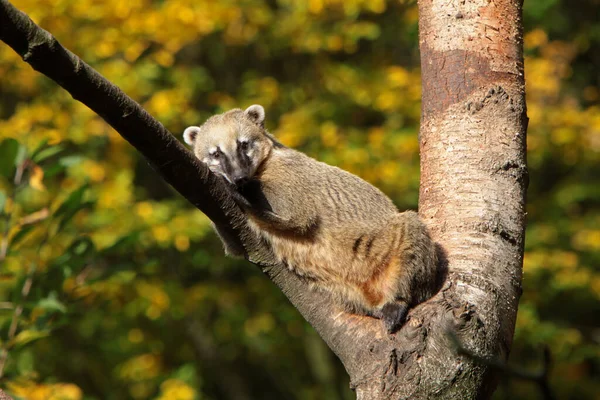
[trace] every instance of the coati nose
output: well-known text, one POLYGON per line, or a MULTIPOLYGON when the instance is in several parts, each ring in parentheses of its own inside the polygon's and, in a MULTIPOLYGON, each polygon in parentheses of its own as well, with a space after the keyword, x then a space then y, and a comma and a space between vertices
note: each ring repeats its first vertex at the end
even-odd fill
POLYGON ((246 183, 248 182, 248 178, 245 176, 236 176, 238 177, 233 177, 234 184, 237 186, 242 186, 246 183))

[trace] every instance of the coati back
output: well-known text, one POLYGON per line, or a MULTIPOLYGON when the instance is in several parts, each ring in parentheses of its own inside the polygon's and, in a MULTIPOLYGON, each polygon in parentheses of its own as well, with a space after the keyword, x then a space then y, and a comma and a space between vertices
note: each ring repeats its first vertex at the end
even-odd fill
MULTIPOLYGON (((270 244, 277 259, 298 275, 304 278, 314 287, 326 290, 348 311, 381 318, 389 332, 395 332, 403 323, 409 308, 431 297, 435 291, 437 264, 435 247, 426 228, 415 212, 409 211, 400 214, 389 198, 378 189, 360 178, 336 167, 315 160, 302 153, 284 146, 264 129, 265 112, 261 105, 252 105, 244 111, 236 109, 211 117, 200 127, 188 127, 184 133, 185 142, 192 146, 196 156, 214 173, 223 177, 235 201, 247 215, 249 226, 270 244)), ((227 254, 240 255, 244 252, 235 247, 221 234, 227 254)))

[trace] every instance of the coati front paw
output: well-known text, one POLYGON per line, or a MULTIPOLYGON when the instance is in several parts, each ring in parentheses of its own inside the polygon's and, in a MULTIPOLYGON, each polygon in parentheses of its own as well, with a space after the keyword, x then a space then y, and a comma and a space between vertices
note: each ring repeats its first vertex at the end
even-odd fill
POLYGON ((391 334, 395 332, 401 328, 405 321, 408 311, 408 306, 405 302, 401 301, 397 301, 391 302, 385 304, 378 313, 385 326, 386 330, 391 334))
POLYGON ((251 208, 252 206, 250 202, 243 195, 237 191, 235 186, 231 185, 230 187, 229 185, 229 192, 236 204, 241 208, 246 210, 251 208))

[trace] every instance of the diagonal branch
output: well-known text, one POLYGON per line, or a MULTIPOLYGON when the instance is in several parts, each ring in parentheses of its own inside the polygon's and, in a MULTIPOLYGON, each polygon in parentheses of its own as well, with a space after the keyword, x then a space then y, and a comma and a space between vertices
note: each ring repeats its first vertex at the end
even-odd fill
MULTIPOLYGON (((6 0, 0 0, 0 39, 6 43, 37 71, 51 78, 78 100, 100 116, 144 156, 149 163, 173 188, 204 213, 224 232, 242 243, 247 253, 246 258, 259 266, 281 289, 294 305, 340 358, 349 370, 360 367, 355 346, 366 348, 373 335, 364 335, 362 341, 353 334, 346 323, 353 317, 337 312, 328 297, 308 289, 307 284, 299 279, 282 265, 275 262, 268 248, 255 237, 245 225, 245 218, 223 188, 221 180, 216 178, 160 123, 145 111, 142 107, 77 56, 64 47, 48 32, 39 27, 26 15, 6 0)), ((363 318, 365 325, 379 332, 380 326, 371 318, 363 318)))

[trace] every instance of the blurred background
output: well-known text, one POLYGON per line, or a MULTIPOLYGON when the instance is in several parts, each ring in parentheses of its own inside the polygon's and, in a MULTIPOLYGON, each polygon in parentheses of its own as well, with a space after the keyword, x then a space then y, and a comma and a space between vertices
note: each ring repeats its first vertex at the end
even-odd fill
MULTIPOLYGON (((354 399, 345 370, 275 286, 248 262, 226 259, 206 217, 169 188, 134 150, 101 119, 23 61, 4 42, 0 47, 0 385, 19 399, 354 399)), ((267 111, 267 128, 287 145, 362 176, 391 196, 399 208, 417 208, 419 176, 418 131, 420 112, 420 80, 416 1, 371 0, 178 0, 16 0, 12 3, 145 107, 178 137, 186 126, 200 124, 211 114, 260 102, 267 111)), ((528 139, 531 182, 528 197, 528 224, 522 296, 510 364, 533 371, 540 369, 542 346, 549 345, 553 358, 551 385, 558 399, 600 399, 600 90, 600 24, 597 0, 527 0, 524 7, 527 98, 530 121, 528 139)), ((495 399, 537 399, 541 395, 532 383, 509 380, 502 383, 495 399)))

